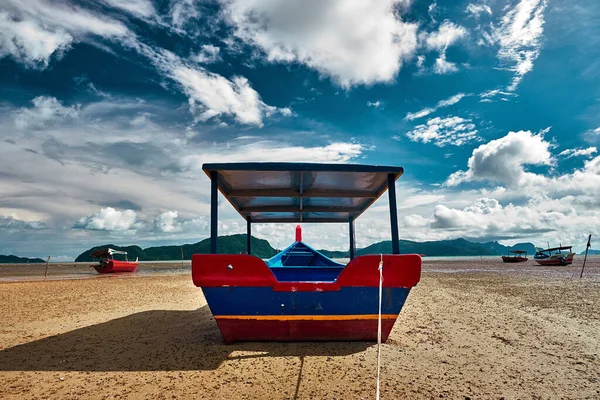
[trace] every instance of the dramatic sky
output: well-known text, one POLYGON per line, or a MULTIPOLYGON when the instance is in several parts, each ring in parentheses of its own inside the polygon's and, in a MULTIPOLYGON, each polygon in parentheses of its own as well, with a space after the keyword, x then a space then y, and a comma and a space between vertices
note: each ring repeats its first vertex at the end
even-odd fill
MULTIPOLYGON (((598 233, 600 212, 600 4, 595 0, 397 0, 305 0, 165 0, 1 0, 0 5, 0 253, 70 259, 91 246, 105 243, 151 245, 190 243, 208 237, 209 181, 200 168, 204 162, 264 161, 295 161, 402 165, 406 173, 397 183, 400 238, 419 241, 462 237, 482 241, 571 244, 582 250, 588 233, 598 233)), ((384 197, 357 221, 357 246, 390 238, 387 201, 384 197)), ((347 249, 347 225, 305 225, 305 241, 319 248, 347 249)), ((294 240, 292 225, 256 225, 253 233, 281 247, 294 240)), ((245 232, 245 223, 222 197, 220 234, 245 232)))

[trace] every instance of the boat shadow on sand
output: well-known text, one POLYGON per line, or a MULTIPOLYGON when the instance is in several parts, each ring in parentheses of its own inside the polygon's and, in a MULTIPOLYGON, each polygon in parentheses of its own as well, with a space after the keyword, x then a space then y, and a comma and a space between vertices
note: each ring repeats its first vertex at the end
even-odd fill
POLYGON ((148 371, 183 370, 213 370, 226 360, 233 360, 262 357, 319 356, 335 356, 348 355, 364 351, 374 344, 365 342, 249 342, 226 345, 208 307, 204 306, 197 310, 187 311, 159 310, 142 312, 12 347, 0 350, 0 371, 148 371))

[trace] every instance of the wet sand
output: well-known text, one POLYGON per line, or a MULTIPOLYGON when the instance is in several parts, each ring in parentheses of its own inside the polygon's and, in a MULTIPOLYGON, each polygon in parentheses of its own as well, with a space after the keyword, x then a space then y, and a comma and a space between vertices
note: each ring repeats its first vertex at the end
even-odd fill
MULTIPOLYGON (((375 396, 376 346, 372 343, 241 343, 225 346, 200 290, 193 285, 186 267, 162 265, 151 273, 107 278, 85 272, 88 279, 60 279, 60 272, 44 282, 32 271, 27 280, 0 268, 0 277, 18 278, 0 284, 0 399, 158 398, 257 399, 371 399, 375 396)), ((492 260, 425 260, 422 282, 413 289, 387 343, 382 346, 382 399, 480 398, 489 399, 596 399, 600 398, 600 257, 589 260, 583 280, 579 278, 582 256, 573 267, 540 268, 529 261, 526 265, 510 265, 492 260)))

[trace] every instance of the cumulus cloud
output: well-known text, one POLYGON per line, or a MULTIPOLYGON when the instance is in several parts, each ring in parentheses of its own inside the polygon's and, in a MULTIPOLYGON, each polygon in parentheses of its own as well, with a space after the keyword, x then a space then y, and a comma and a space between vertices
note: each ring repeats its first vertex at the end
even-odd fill
POLYGON ((566 158, 570 158, 580 156, 590 157, 595 153, 597 153, 597 148, 595 147, 588 147, 590 148, 582 149, 567 149, 558 154, 560 155, 558 156, 563 156, 566 158))
POLYGON ((447 99, 441 100, 433 107, 425 108, 417 112, 413 113, 408 112, 404 119, 409 121, 421 118, 426 116, 436 111, 440 108, 447 107, 455 104, 461 101, 465 97, 470 95, 468 94, 462 93, 458 93, 452 96, 447 99))
POLYGON ((43 27, 36 21, 28 20, 18 21, 14 21, 8 13, 4 12, 0 12, 0 58, 11 55, 15 60, 31 67, 39 67, 43 68, 47 67, 53 54, 59 55, 69 48, 73 39, 71 35, 62 29, 48 30, 43 27))
POLYGON ((105 3, 113 7, 127 12, 139 18, 148 18, 156 16, 156 11, 153 4, 150 0, 125 0, 127 1, 119 0, 101 0, 105 3))
POLYGON ((178 232, 182 230, 181 224, 177 221, 178 215, 178 211, 167 211, 157 216, 154 220, 154 230, 160 232, 169 233, 178 232))
POLYGON ((374 102, 368 101, 367 100, 367 105, 368 107, 377 108, 383 107, 383 102, 379 100, 378 100, 374 102))
POLYGON ((477 4, 469 3, 467 7, 466 8, 465 12, 477 18, 482 14, 487 13, 488 15, 492 15, 492 11, 489 5, 483 4, 477 4))
POLYGON ((207 64, 213 63, 221 60, 220 52, 220 48, 211 44, 201 45, 201 51, 196 55, 192 59, 198 63, 207 64))
POLYGON ((235 118, 239 123, 252 125, 263 126, 263 117, 272 115, 278 112, 285 116, 290 116, 292 111, 288 108, 284 110, 264 103, 257 92, 251 87, 247 79, 240 76, 236 76, 229 80, 222 76, 203 69, 195 69, 184 65, 175 66, 169 73, 171 77, 179 83, 188 97, 191 112, 196 115, 199 121, 205 121, 218 116, 229 116, 235 118))
POLYGON ((547 4, 547 0, 520 0, 514 7, 509 9, 502 19, 499 25, 493 28, 490 40, 499 44, 498 58, 506 64, 506 68, 514 73, 511 83, 507 88, 508 91, 514 91, 527 73, 533 69, 533 63, 538 57, 540 52, 544 21, 544 12, 547 4))
POLYGON ((135 211, 131 210, 120 210, 110 207, 106 207, 97 212, 94 213, 89 216, 80 218, 73 227, 77 229, 112 231, 125 231, 138 229, 142 226, 135 211))
POLYGON ((174 27, 180 29, 184 27, 189 21, 200 16, 199 8, 196 0, 172 0, 170 4, 170 8, 169 15, 172 23, 174 27))
POLYGON ((34 230, 47 229, 48 225, 42 221, 26 221, 21 219, 16 215, 0 215, 0 229, 19 230, 34 230))
POLYGON ((554 162, 550 150, 551 144, 545 140, 543 135, 549 131, 549 127, 536 135, 530 131, 509 132, 506 136, 481 145, 474 150, 468 161, 468 171, 458 171, 450 175, 445 184, 449 186, 455 186, 465 182, 485 180, 502 183, 509 187, 519 186, 529 179, 535 179, 536 175, 525 170, 526 165, 543 165, 550 166, 554 162))
POLYGON ((437 50, 439 55, 435 62, 433 69, 433 72, 437 74, 445 74, 458 71, 456 64, 446 60, 446 51, 449 46, 466 36, 467 32, 465 28, 446 20, 439 26, 438 30, 427 35, 425 42, 426 48, 430 50, 437 50))
POLYGON ((471 119, 465 119, 460 117, 453 116, 443 118, 437 117, 428 120, 426 124, 419 125, 405 135, 412 141, 426 143, 433 142, 436 146, 443 147, 448 144, 458 146, 478 139, 477 130, 471 119))
POLYGON ((58 120, 71 119, 77 118, 80 110, 80 106, 76 105, 68 107, 63 106, 55 97, 37 96, 32 101, 33 107, 29 108, 21 108, 17 113, 15 120, 15 125, 20 129, 26 129, 45 128, 50 123, 58 120))
POLYGON ((389 0, 373 0, 357 2, 350 0, 295 2, 291 3, 283 0, 234 0, 228 1, 222 0, 225 20, 234 27, 236 37, 261 49, 269 61, 290 63, 299 62, 317 70, 323 75, 330 77, 342 87, 392 81, 402 66, 403 61, 412 57, 417 47, 417 24, 403 22, 396 8, 405 1, 389 0))
POLYGON ((450 21, 446 20, 439 26, 438 30, 427 35, 425 42, 426 47, 430 50, 444 51, 449 46, 466 36, 467 32, 465 28, 455 24, 450 21))
POLYGON ((0 57, 10 56, 29 67, 36 68, 44 68, 48 66, 51 58, 55 54, 59 56, 75 42, 84 41, 91 37, 97 36, 109 39, 122 38, 133 34, 121 22, 105 16, 96 15, 79 7, 64 3, 49 2, 44 0, 3 0, 3 9, 0 13, 0 57))
POLYGON ((600 127, 596 128, 587 130, 583 135, 584 140, 585 140, 590 143, 597 143, 600 139, 600 127))

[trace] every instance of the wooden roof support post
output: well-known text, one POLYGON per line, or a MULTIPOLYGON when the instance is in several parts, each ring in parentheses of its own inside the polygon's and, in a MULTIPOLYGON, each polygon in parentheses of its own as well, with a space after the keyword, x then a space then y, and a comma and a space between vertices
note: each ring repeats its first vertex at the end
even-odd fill
POLYGON ((218 250, 217 246, 218 232, 218 174, 215 170, 210 172, 211 184, 211 248, 211 254, 217 254, 218 250))
POLYGON ((247 223, 247 254, 250 255, 252 254, 251 249, 251 217, 249 216, 248 215, 246 219, 247 223))
POLYGON ((398 224, 397 209, 396 198, 395 181, 396 175, 389 173, 388 176, 388 190, 389 196, 390 218, 391 226, 392 248, 392 254, 399 254, 399 241, 398 224))
POLYGON ((356 256, 355 232, 355 223, 354 218, 350 215, 349 222, 349 239, 350 245, 349 252, 350 260, 353 260, 356 256))

